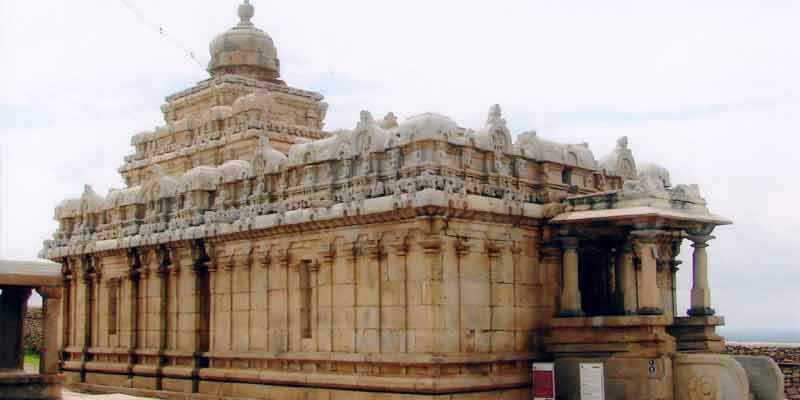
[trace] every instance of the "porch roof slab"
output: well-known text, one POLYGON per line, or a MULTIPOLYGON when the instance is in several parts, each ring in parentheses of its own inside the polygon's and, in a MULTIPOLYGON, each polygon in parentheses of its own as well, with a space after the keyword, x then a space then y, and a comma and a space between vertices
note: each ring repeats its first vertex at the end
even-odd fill
POLYGON ((647 206, 613 209, 573 211, 560 214, 551 219, 551 223, 564 224, 597 221, 611 221, 635 219, 650 218, 659 218, 678 221, 692 222, 717 225, 727 225, 732 224, 732 221, 723 217, 708 213, 693 213, 675 209, 666 209, 647 206))
POLYGON ((61 265, 52 262, 24 261, 0 260, 0 285, 5 286, 17 286, 32 287, 51 286, 58 287, 63 284, 61 276, 61 265))

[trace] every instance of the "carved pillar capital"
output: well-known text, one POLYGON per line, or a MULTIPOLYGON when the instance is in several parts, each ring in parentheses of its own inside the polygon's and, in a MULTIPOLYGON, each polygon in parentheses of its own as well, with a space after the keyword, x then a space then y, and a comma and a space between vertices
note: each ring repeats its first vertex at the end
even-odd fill
POLYGON ((515 241, 511 243, 510 247, 509 247, 512 254, 516 256, 521 254, 523 252, 524 248, 520 244, 520 243, 515 241))
POLYGON ((430 254, 437 253, 441 251, 442 242, 440 238, 432 236, 432 237, 423 238, 419 243, 423 250, 426 254, 430 254))
POLYGON ((580 240, 578 237, 570 236, 564 236, 557 239, 561 244, 562 248, 565 250, 574 250, 578 248, 580 244, 580 240))
POLYGON ((690 235, 685 236, 692 242, 691 246, 694 248, 704 248, 709 246, 708 242, 716 238, 715 236, 711 235, 690 235))
POLYGON ((457 254, 460 256, 465 256, 469 254, 473 249, 474 243, 470 242, 468 238, 460 238, 454 242, 454 246, 457 254))
POLYGON ((344 242, 346 243, 341 243, 337 246, 336 253, 337 257, 341 257, 347 260, 351 260, 355 258, 357 254, 356 247, 354 242, 344 242))
POLYGON ((261 246, 255 252, 253 262, 254 264, 263 269, 268 268, 272 261, 272 253, 271 249, 267 246, 261 246))
POLYGON ((290 251, 287 249, 278 249, 280 250, 276 250, 275 260, 283 267, 288 267, 291 260, 290 259, 290 251))
POLYGON ((309 266, 309 271, 312 272, 319 272, 320 268, 320 264, 319 261, 315 261, 310 261, 309 266))
POLYGON ((210 260, 204 263, 207 271, 210 273, 213 273, 217 271, 218 267, 218 263, 215 262, 210 260))
POLYGON ((508 243, 496 241, 487 240, 485 244, 486 251, 488 256, 492 258, 500 257, 504 249, 508 247, 508 243))
POLYGON ((320 246, 317 253, 318 255, 319 263, 323 264, 327 266, 332 264, 335 257, 335 251, 330 244, 325 244, 320 246))
POLYGON ((359 253, 367 256, 371 260, 375 260, 380 259, 382 253, 382 249, 379 241, 375 240, 370 240, 358 246, 359 253))
POLYGON ((408 253, 409 248, 406 237, 401 237, 390 243, 389 247, 395 256, 404 256, 408 253))
POLYGON ((635 230, 630 232, 630 236, 632 241, 634 245, 639 244, 654 244, 668 236, 669 236, 669 232, 664 230, 656 229, 643 229, 641 230, 635 230))
POLYGON ((542 245, 538 248, 542 257, 544 262, 553 262, 557 261, 561 258, 562 254, 562 249, 558 245, 552 244, 548 244, 546 245, 542 245))
POLYGON ((619 253, 622 254, 629 253, 633 251, 633 245, 632 241, 628 240, 625 240, 615 247, 617 248, 619 253))

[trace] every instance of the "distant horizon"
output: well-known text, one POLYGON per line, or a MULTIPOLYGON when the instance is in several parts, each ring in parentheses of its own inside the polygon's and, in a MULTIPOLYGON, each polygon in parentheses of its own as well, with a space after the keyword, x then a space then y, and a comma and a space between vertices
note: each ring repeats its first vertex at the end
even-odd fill
POLYGON ((718 329, 717 333, 724 337, 726 341, 746 342, 767 343, 775 343, 800 344, 800 330, 773 329, 745 330, 740 330, 721 327, 718 329))

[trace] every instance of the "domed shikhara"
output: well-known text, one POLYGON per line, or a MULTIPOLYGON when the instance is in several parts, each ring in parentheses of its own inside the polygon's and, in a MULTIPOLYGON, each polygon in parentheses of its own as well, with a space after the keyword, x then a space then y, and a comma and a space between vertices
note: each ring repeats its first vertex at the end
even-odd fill
POLYGON ((241 21, 232 28, 216 37, 210 44, 210 52, 211 58, 208 69, 212 76, 217 76, 227 74, 232 74, 265 81, 277 82, 280 75, 280 67, 276 49, 273 40, 268 34, 254 26, 251 20, 254 14, 254 7, 248 0, 239 6, 238 13, 241 21))

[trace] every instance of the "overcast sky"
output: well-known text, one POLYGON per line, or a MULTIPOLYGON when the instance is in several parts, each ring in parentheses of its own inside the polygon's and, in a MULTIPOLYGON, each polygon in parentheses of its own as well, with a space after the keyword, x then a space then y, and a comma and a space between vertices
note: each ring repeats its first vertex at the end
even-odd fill
MULTIPOLYGON (((272 35, 278 48, 283 77, 290 85, 322 92, 330 104, 327 129, 354 127, 360 110, 369 109, 377 118, 391 110, 402 118, 429 110, 450 116, 466 127, 480 127, 491 104, 500 103, 514 133, 535 129, 542 137, 567 142, 589 142, 597 158, 611 151, 617 138, 626 134, 638 162, 657 162, 671 170, 673 183, 698 183, 714 212, 735 220, 734 226, 719 228, 709 250, 713 306, 728 319, 728 333, 767 329, 800 332, 800 268, 794 256, 800 248, 799 180, 794 170, 800 145, 800 49, 800 2, 796 1, 510 1, 361 1, 256 1, 255 24, 272 35)), ((54 231, 53 208, 63 198, 80 196, 85 182, 102 194, 123 184, 116 170, 131 149, 130 136, 164 122, 159 109, 164 97, 207 77, 208 45, 213 36, 235 25, 237 0, 128 0, 135 13, 120 0, 28 1, 0 0, 0 258, 35 259, 43 240, 54 231), (149 25, 164 27, 165 36, 149 25)), ((686 308, 690 283, 690 248, 683 247, 679 299, 681 310, 686 308)))

